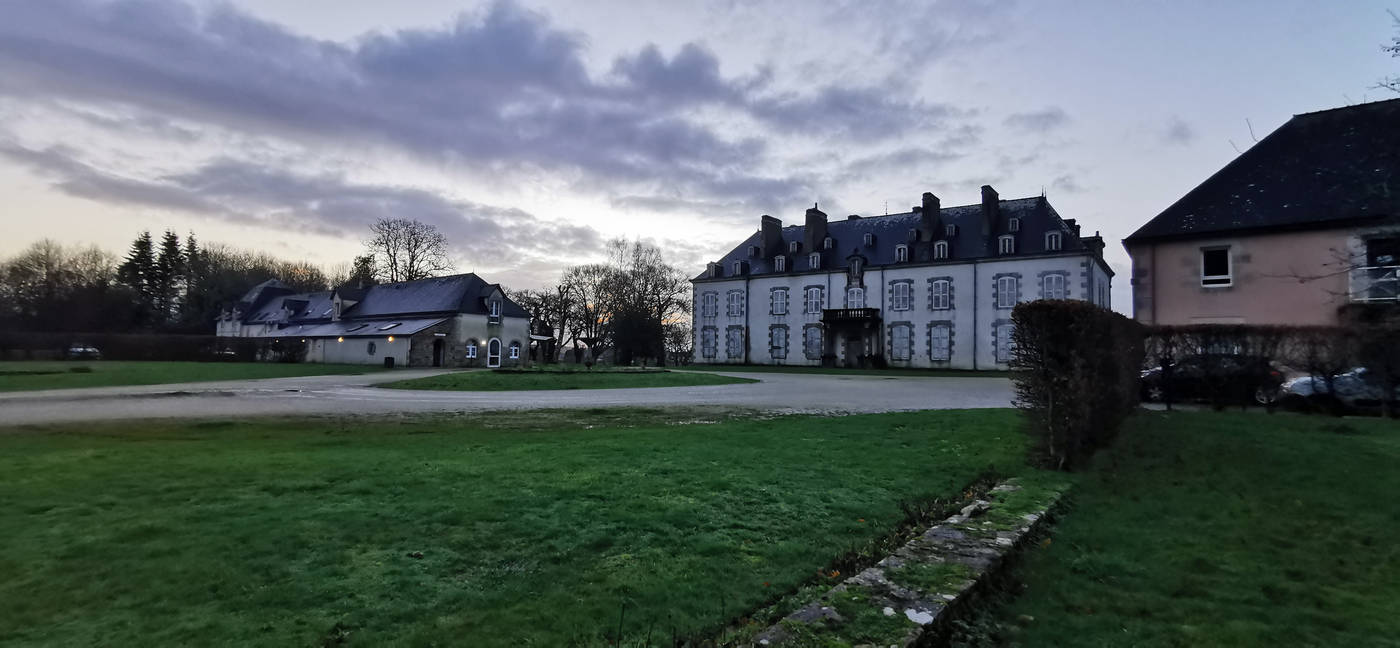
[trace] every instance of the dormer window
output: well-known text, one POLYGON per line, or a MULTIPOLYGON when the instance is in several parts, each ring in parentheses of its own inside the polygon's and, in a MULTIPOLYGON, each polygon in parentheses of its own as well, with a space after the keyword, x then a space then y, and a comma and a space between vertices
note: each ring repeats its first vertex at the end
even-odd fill
POLYGON ((1008 235, 1004 235, 999 238, 998 250, 1000 254, 1005 255, 1015 254, 1015 237, 1008 235))
POLYGON ((490 302, 490 317, 499 317, 501 313, 501 301, 492 299, 490 302))
POLYGON ((850 269, 853 276, 859 277, 862 272, 863 263, 861 258, 851 259, 850 269))
POLYGON ((934 243, 933 250, 933 258, 939 260, 948 258, 948 243, 945 241, 938 241, 934 243))
POLYGON ((1062 236, 1060 232, 1047 232, 1045 239, 1045 247, 1047 251, 1056 251, 1061 249, 1062 243, 1062 236))
POLYGON ((789 252, 795 254, 799 251, 800 242, 796 241, 792 241, 789 245, 789 252))
POLYGON ((809 265, 812 269, 816 269, 820 267, 821 261, 821 257, 820 253, 814 253, 809 254, 809 265))
POLYGON ((1009 220, 1008 229, 1009 231, 1014 233, 1020 231, 1020 219, 1014 217, 1009 220))
POLYGON ((908 261, 908 245, 900 245, 895 248, 895 263, 903 263, 908 261))
POLYGON ((834 239, 829 236, 824 238, 823 244, 823 248, 828 250, 834 248, 834 239))
POLYGON ((716 263, 710 262, 707 267, 707 273, 709 277, 713 278, 718 276, 718 267, 716 263))
POLYGON ((756 258, 759 254, 759 247, 755 245, 753 246, 749 246, 748 251, 748 256, 751 258, 756 258))
POLYGON ((863 236, 863 242, 864 246, 868 247, 873 246, 874 242, 874 235, 870 233, 865 233, 863 236))
POLYGON ((945 237, 952 237, 956 235, 957 230, 957 226, 954 224, 946 224, 945 227, 945 237))
POLYGON ((732 276, 738 276, 742 274, 742 261, 734 261, 732 265, 732 276))
POLYGON ((781 255, 775 257, 774 262, 774 268, 775 272, 786 272, 786 257, 781 255))

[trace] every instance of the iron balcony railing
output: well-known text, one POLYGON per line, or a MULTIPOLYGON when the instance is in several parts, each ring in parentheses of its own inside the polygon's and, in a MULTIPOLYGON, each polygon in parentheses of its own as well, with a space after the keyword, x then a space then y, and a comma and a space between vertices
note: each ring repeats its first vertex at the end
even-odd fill
POLYGON ((876 308, 845 308, 843 309, 829 309, 823 310, 822 321, 826 323, 853 322, 864 322, 878 320, 880 316, 880 310, 876 308))
POLYGON ((1361 303, 1400 303, 1400 265, 1389 265, 1387 266, 1367 266, 1354 268, 1350 273, 1349 294, 1351 301, 1361 303))

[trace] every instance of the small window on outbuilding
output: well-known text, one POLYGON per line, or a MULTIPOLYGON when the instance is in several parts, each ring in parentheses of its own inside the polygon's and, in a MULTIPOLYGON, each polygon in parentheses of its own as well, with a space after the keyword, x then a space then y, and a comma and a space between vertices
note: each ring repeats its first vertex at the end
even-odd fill
POLYGON ((366 348, 367 355, 374 356, 377 352, 377 347, 375 342, 369 341, 366 348))

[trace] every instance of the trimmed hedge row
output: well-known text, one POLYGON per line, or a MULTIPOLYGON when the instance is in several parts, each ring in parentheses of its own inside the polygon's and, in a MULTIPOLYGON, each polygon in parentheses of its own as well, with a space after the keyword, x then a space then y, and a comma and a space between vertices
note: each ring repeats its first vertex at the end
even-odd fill
POLYGON ((98 349, 105 360, 154 361, 298 361, 304 352, 304 345, 295 340, 276 341, 252 338, 228 338, 205 335, 80 333, 0 331, 0 359, 15 360, 51 360, 64 359, 69 348, 76 345, 92 346, 98 349))
POLYGON ((1019 304, 1012 312, 1014 349, 1011 366, 1017 405, 1026 414, 1031 434, 1035 437, 1038 462, 1053 469, 1069 470, 1080 466, 1094 451, 1110 443, 1124 419, 1138 406, 1138 383, 1143 364, 1143 333, 1141 325, 1124 316, 1081 300, 1041 300, 1019 304))

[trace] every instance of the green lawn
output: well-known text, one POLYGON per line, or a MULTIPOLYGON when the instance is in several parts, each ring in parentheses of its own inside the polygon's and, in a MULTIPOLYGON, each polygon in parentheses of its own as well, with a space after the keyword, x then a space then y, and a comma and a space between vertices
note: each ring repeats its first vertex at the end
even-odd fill
POLYGON ((1235 413, 1145 413, 1128 422, 1124 434, 1079 483, 1070 509, 1059 521, 1048 546, 1031 551, 1019 576, 1028 588, 1001 613, 1001 644, 1027 646, 1400 646, 1400 426, 1388 421, 1235 413), (1014 627, 1020 615, 1033 616, 1035 621, 1014 627))
POLYGON ((834 418, 761 416, 737 411, 718 423, 712 410, 584 410, 407 418, 116 423, 0 431, 0 644, 9 645, 396 645, 604 645, 620 630, 628 645, 669 643, 670 637, 719 626, 805 584, 830 583, 815 573, 846 551, 890 532, 905 516, 899 502, 953 496, 984 472, 1021 473, 1025 444, 1010 410, 951 411, 834 418))
POLYGON ((719 385, 758 382, 754 380, 706 374, 657 370, 612 370, 574 371, 500 370, 462 372, 388 383, 379 386, 388 388, 457 391, 563 390, 719 385))
POLYGON ((226 363, 111 361, 0 361, 0 391, 14 391, 128 385, 141 385, 337 374, 359 374, 381 370, 377 366, 294 363, 226 363))
POLYGON ((879 369, 861 369, 768 365, 711 365, 691 364, 676 369, 688 371, 718 371, 838 375, 906 376, 911 377, 975 377, 1002 378, 1009 377, 1009 372, 996 370, 984 371, 941 369, 915 369, 901 368, 879 369))

